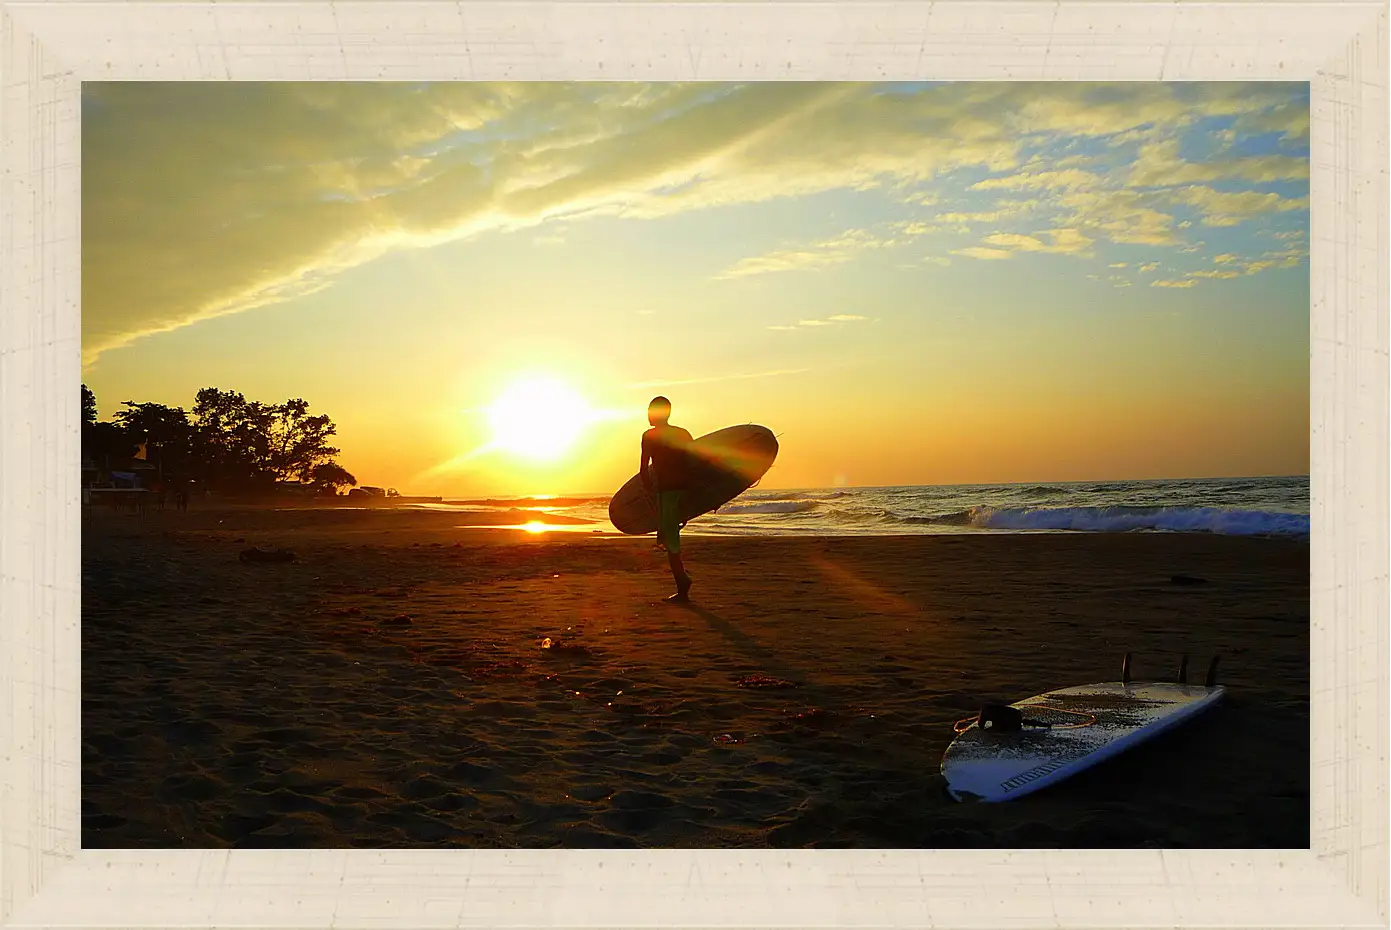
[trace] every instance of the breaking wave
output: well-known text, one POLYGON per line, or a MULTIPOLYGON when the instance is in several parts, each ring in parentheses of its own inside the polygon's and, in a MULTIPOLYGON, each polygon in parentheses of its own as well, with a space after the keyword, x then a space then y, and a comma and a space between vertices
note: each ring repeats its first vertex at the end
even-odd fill
POLYGON ((854 533, 971 530, 1034 532, 1042 531, 1104 533, 1162 532, 1247 536, 1309 537, 1311 520, 1307 514, 1276 511, 1199 506, 1054 506, 1019 507, 979 505, 917 514, 897 509, 867 506, 836 506, 823 501, 803 500, 767 500, 734 503, 718 509, 716 517, 721 527, 730 528, 808 531, 842 530, 854 533))
POLYGON ((729 504, 719 508, 718 513, 723 514, 777 514, 804 513, 816 509, 817 503, 813 501, 803 500, 772 500, 755 503, 741 503, 729 504))
POLYGON ((1144 508, 1114 507, 1009 508, 976 507, 967 512, 970 525, 993 529, 1078 531, 1099 533, 1148 531, 1165 532, 1204 532, 1223 535, 1256 536, 1309 536, 1311 519, 1306 514, 1206 507, 1166 507, 1144 508))

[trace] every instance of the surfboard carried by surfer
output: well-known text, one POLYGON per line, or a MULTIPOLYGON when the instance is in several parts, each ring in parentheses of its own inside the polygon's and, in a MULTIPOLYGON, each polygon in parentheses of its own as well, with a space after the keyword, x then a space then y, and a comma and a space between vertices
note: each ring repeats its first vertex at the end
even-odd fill
POLYGON ((654 499, 658 516, 658 537, 667 554, 677 593, 665 600, 682 604, 688 601, 692 580, 686 571, 681 556, 680 521, 681 497, 690 489, 691 469, 689 448, 693 440, 689 431, 670 423, 671 402, 662 395, 649 402, 648 419, 651 428, 644 433, 641 442, 641 461, 639 471, 644 488, 654 499))

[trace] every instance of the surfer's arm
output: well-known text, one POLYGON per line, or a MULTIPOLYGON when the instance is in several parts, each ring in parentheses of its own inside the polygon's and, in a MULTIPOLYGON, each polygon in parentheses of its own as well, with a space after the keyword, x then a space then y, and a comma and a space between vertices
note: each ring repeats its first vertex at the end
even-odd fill
POLYGON ((639 471, 642 484, 647 493, 651 494, 653 490, 651 473, 648 468, 648 464, 651 458, 651 453, 648 444, 648 438, 644 434, 641 444, 641 451, 639 471))

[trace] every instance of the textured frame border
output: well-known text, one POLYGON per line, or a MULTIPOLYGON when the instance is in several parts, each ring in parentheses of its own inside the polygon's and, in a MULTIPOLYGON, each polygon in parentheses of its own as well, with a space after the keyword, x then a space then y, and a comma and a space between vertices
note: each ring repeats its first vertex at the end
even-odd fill
POLYGON ((97 2, 0 0, 0 924, 17 927, 295 926, 376 927, 541 926, 1387 926, 1387 794, 1388 674, 1387 7, 1379 2, 780 2, 338 2, 97 2), (1311 86, 1312 849, 1288 851, 447 851, 84 851, 80 848, 78 404, 80 373, 80 82, 84 79, 577 79, 1310 80, 1311 86))

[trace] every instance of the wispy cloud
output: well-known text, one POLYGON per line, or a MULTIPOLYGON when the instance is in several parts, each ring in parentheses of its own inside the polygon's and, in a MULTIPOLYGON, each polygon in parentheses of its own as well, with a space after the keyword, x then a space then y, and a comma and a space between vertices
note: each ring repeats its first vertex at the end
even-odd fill
POLYGON ((1309 198, 1287 198, 1273 192, 1251 191, 1221 191, 1205 185, 1193 185, 1168 192, 1167 196, 1175 202, 1193 207, 1201 216, 1203 225, 1218 227, 1235 226, 1259 214, 1308 210, 1309 198))
POLYGON ((980 259, 999 259, 1008 257, 1018 252, 1031 252, 1061 254, 1087 254, 1094 243, 1093 239, 1074 229, 1051 229, 1038 234, 1049 238, 1047 242, 1037 236, 1015 233, 994 233, 983 238, 984 245, 958 250, 954 253, 980 259))
POLYGON ((1192 279, 1229 280, 1258 274, 1271 270, 1297 267, 1308 255, 1303 248, 1291 247, 1286 249, 1267 251, 1257 258, 1243 257, 1229 252, 1212 257, 1214 268, 1190 272, 1185 276, 1192 279))
POLYGON ((1000 260, 1010 258, 1014 253, 1007 249, 979 247, 968 247, 963 249, 953 250, 952 254, 970 258, 986 260, 1000 260))
POLYGON ((866 230, 853 229, 834 237, 799 248, 785 249, 743 259, 721 273, 718 279, 731 279, 769 273, 820 268, 852 261, 858 254, 866 250, 882 248, 895 244, 895 240, 881 238, 866 230))
MULTIPOLYGON (((566 219, 573 233, 585 217, 650 218, 834 191, 875 191, 915 202, 920 230, 899 229, 864 241, 826 242, 745 259, 724 273, 729 277, 844 264, 869 249, 974 223, 1013 224, 1001 214, 1024 206, 955 207, 933 216, 943 197, 923 187, 971 171, 977 192, 1013 191, 1049 224, 1102 242, 1181 245, 1170 208, 1187 205, 1217 226, 1275 211, 1307 209, 1307 200, 1254 201, 1200 184, 1297 177, 1300 159, 1281 154, 1232 159, 1217 168, 1177 164, 1161 141, 1208 118, 1231 119, 1238 132, 1277 132, 1290 139, 1307 130, 1307 109, 1289 84, 1212 85, 967 83, 932 86, 915 93, 884 93, 876 85, 780 82, 733 85, 537 83, 527 84, 88 82, 83 87, 82 178, 85 358, 210 317, 279 302, 331 285, 342 272, 391 252, 566 219), (1153 146, 1141 178, 1176 169, 1187 192, 1159 202, 1115 184, 1115 166, 1070 151, 1053 160, 1037 153, 1050 140, 1153 146)), ((1003 259, 1014 250, 972 246, 954 254, 1003 259)))
POLYGON ((1052 191, 1086 189, 1092 189, 1102 186, 1105 182, 1104 175, 1078 169, 1064 169, 1060 170, 1026 171, 1011 175, 983 180, 973 185, 972 190, 1041 190, 1052 191))
POLYGON ((630 389, 653 389, 674 386, 711 383, 727 381, 766 378, 800 374, 810 372, 810 368, 797 368, 795 369, 781 369, 750 373, 742 373, 672 380, 664 379, 636 382, 626 385, 630 389))
POLYGON ((1132 167, 1126 182, 1129 187, 1168 187, 1225 180, 1236 180, 1257 183, 1308 179, 1309 165, 1307 158, 1276 154, 1230 158, 1220 158, 1199 162, 1187 161, 1181 157, 1178 139, 1167 139, 1141 148, 1139 157, 1132 167))
POLYGON ((807 328, 830 327, 850 323, 870 321, 870 318, 856 314, 836 314, 823 319, 800 319, 796 325, 770 325, 765 328, 776 331, 794 331, 800 328, 807 328))

